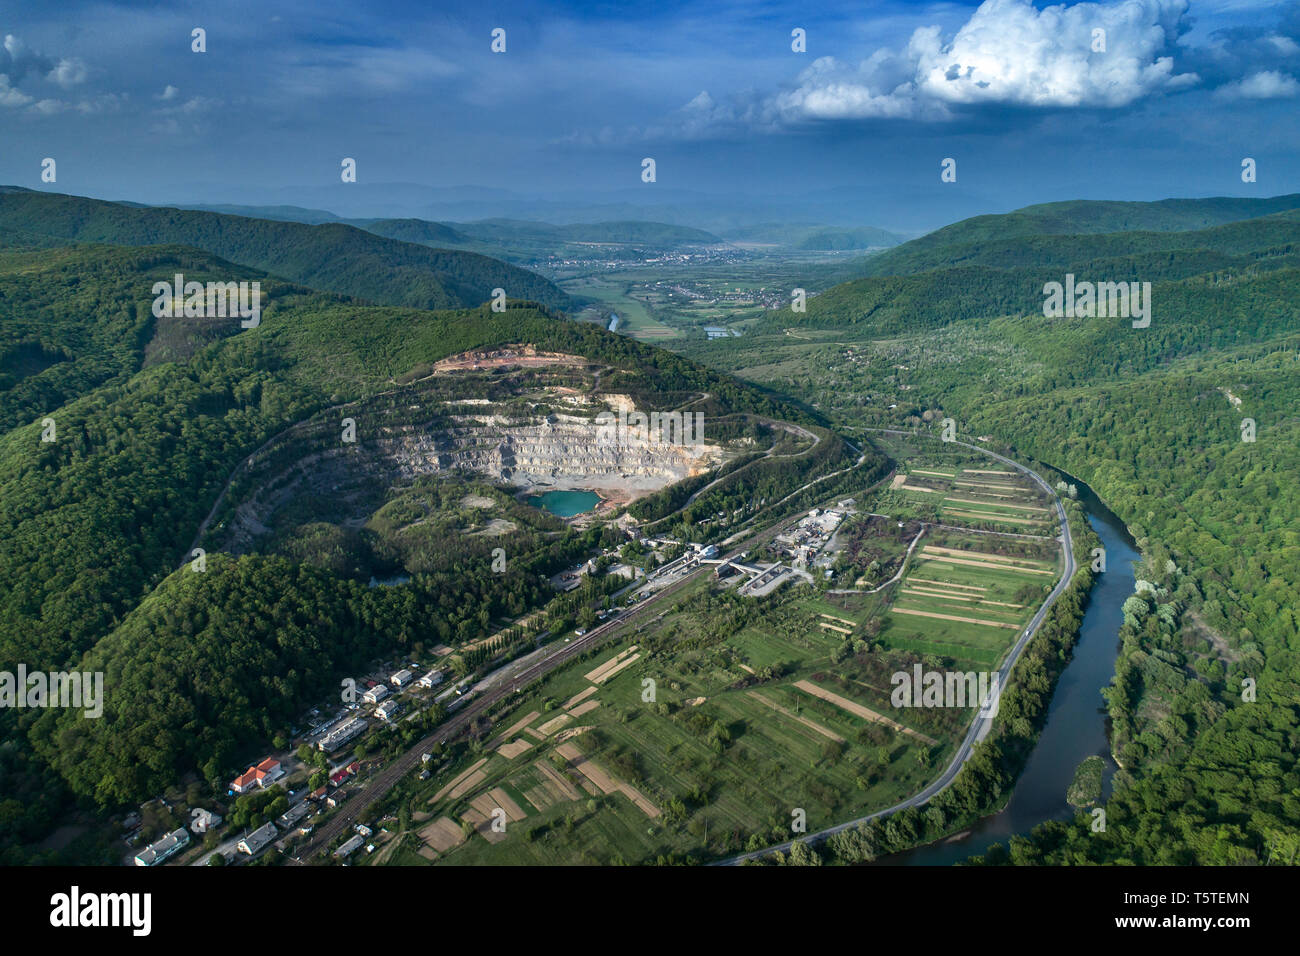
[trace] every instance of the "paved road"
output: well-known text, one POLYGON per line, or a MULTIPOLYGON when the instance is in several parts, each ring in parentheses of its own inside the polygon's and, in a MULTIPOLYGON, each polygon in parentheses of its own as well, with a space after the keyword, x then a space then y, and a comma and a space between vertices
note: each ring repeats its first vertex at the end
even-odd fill
MULTIPOLYGON (((1068 586, 1076 570, 1070 530, 1063 506, 1055 491, 1036 473, 1015 461, 976 445, 955 441, 951 443, 974 450, 1013 467, 1029 477, 1050 495, 1055 506, 1061 531, 1057 539, 1063 546, 1065 557, 1064 573, 1042 606, 1024 630, 998 671, 999 687, 1005 688, 1012 668, 1055 602, 1068 586)), ((799 842, 820 842, 830 836, 869 821, 895 813, 905 808, 922 806, 952 783, 973 753, 975 746, 986 738, 994 722, 981 711, 977 713, 966 735, 952 760, 941 776, 920 792, 894 806, 825 829, 801 838, 799 842)), ((766 849, 745 854, 723 861, 723 865, 734 865, 762 857, 777 851, 788 852, 794 840, 766 849)), ((918 433, 883 429, 868 430, 913 436, 918 433)))

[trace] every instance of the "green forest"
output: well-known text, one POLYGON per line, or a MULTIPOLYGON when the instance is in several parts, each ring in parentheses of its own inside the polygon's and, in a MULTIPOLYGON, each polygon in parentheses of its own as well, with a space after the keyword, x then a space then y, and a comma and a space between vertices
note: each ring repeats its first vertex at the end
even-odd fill
MULTIPOLYGON (((570 597, 552 600, 544 578, 588 553, 597 541, 510 500, 499 504, 519 528, 505 539, 467 537, 451 496, 500 493, 461 482, 424 485, 380 503, 370 527, 359 535, 327 522, 298 522, 271 538, 265 551, 232 559, 213 552, 201 574, 191 570, 189 545, 238 463, 277 435, 335 405, 377 399, 427 375, 434 362, 453 353, 517 343, 584 356, 605 369, 603 387, 660 403, 705 394, 698 407, 709 416, 757 415, 815 424, 816 415, 677 356, 561 317, 539 304, 513 302, 505 314, 484 307, 445 311, 365 305, 329 292, 315 292, 188 247, 67 244, 46 248, 22 235, 0 250, 0 404, 5 416, 0 453, 0 668, 103 669, 109 692, 104 718, 96 722, 6 709, 0 751, 0 858, 7 862, 99 859, 100 849, 33 850, 54 824, 78 806, 95 814, 146 798, 189 772, 216 783, 336 682, 339 675, 379 655, 475 638, 499 622, 546 605, 556 626, 589 613, 570 597), (178 271, 194 278, 261 279, 268 299, 259 328, 241 331, 236 319, 156 319, 150 311, 151 285, 178 271), (401 514, 414 506, 436 511, 438 520, 400 535, 401 514), (402 570, 412 573, 408 588, 367 588, 366 576, 402 570), (509 574, 486 573, 496 544, 510 547, 509 574)), ((6 194, 51 230, 73 199, 39 194, 6 194)), ((103 204, 110 223, 132 209, 103 204)))

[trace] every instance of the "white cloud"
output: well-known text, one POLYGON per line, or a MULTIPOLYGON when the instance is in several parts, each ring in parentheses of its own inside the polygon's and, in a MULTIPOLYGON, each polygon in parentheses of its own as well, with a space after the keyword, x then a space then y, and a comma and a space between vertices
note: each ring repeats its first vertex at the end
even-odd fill
POLYGON ((1257 72, 1237 82, 1227 84, 1216 91, 1216 98, 1227 100, 1238 99, 1272 99, 1289 98, 1300 95, 1300 83, 1293 77, 1274 70, 1257 72))
MULTIPOLYGON (((208 97, 194 96, 180 103, 164 107, 160 107, 155 111, 160 115, 190 115, 214 109, 222 104, 222 100, 208 97)), ((175 101, 179 92, 176 88, 169 86, 160 99, 171 101, 175 101), (171 96, 166 92, 171 90, 171 96)))
POLYGON ((83 82, 87 75, 86 64, 77 58, 65 58, 58 61, 56 66, 47 73, 46 78, 66 90, 83 82))
POLYGON ((128 94, 103 93, 80 101, 75 105, 75 109, 82 114, 95 114, 120 111, 129 101, 128 94))
POLYGON ((157 99, 167 101, 175 99, 179 95, 179 90, 175 86, 168 84, 165 87, 162 93, 156 96, 157 99))
POLYGON ((1281 54, 1285 56, 1295 56, 1300 53, 1300 44, 1290 37, 1276 34, 1266 38, 1267 42, 1271 45, 1281 54))
POLYGON ((41 99, 15 86, 20 83, 29 88, 29 84, 38 84, 43 80, 67 90, 84 82, 89 72, 85 62, 75 57, 53 58, 33 50, 20 38, 11 34, 6 34, 0 47, 0 107, 19 108, 27 107, 29 112, 49 116, 69 109, 69 104, 58 99, 46 97, 41 99))
POLYGON ((1185 88, 1199 82, 1195 73, 1177 74, 1169 52, 1177 40, 1179 24, 1188 10, 1187 0, 1132 0, 1114 5, 1090 3, 1036 9, 1028 0, 986 0, 946 43, 938 26, 919 27, 902 50, 880 49, 855 68, 828 57, 815 61, 800 77, 796 88, 771 98, 769 105, 786 123, 803 119, 890 117, 937 119, 951 116, 955 107, 970 105, 1010 105, 1032 107, 1123 107, 1152 94, 1185 88), (1105 30, 1105 52, 1093 52, 1095 29, 1105 30))
POLYGON ((33 101, 32 97, 11 86, 9 76, 0 72, 0 106, 13 108, 25 106, 33 101))

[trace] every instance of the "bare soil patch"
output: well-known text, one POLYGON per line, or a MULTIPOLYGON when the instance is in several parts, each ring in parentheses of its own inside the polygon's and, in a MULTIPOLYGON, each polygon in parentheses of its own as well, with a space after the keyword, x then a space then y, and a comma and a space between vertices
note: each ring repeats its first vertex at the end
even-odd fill
POLYGON ((429 802, 433 803, 437 802, 450 795, 461 784, 477 772, 479 772, 481 767, 487 762, 488 758, 484 757, 472 765, 456 777, 440 790, 429 802))
POLYGON ((930 745, 934 745, 938 742, 925 735, 921 734, 866 707, 823 688, 807 680, 799 680, 792 685, 798 688, 829 702, 845 711, 868 721, 883 724, 909 736, 923 741, 930 745))
POLYGON ((460 825, 448 817, 444 816, 418 831, 421 839, 431 848, 438 853, 443 853, 459 845, 464 842, 465 836, 460 825))
POLYGON ((1018 630, 1021 625, 986 620, 969 617, 895 607, 889 609, 894 613, 917 616, 935 619, 947 620, 996 627, 1007 629, 1018 630))

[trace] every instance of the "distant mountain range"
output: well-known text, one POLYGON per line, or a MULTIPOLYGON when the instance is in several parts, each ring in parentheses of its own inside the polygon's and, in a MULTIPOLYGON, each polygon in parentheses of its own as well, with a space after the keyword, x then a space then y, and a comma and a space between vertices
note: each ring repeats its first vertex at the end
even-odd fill
POLYGON ((578 222, 562 225, 525 219, 491 218, 465 222, 438 222, 415 218, 384 219, 344 218, 326 210, 289 206, 197 205, 183 208, 268 219, 311 223, 344 222, 394 239, 485 252, 512 260, 525 259, 540 249, 554 249, 564 243, 614 243, 664 248, 693 244, 754 243, 811 251, 864 250, 898 245, 904 238, 876 227, 829 226, 824 224, 768 222, 724 229, 722 235, 684 225, 645 220, 578 222))
MULTIPOLYGON (((795 223, 856 229, 865 225, 897 222, 917 235, 913 206, 906 195, 879 196, 862 189, 833 188, 786 196, 740 193, 719 195, 655 183, 638 188, 598 192, 584 191, 531 196, 509 190, 472 186, 436 187, 406 183, 356 183, 347 185, 294 187, 254 193, 240 206, 205 205, 201 186, 190 196, 177 196, 167 204, 225 212, 255 209, 258 216, 311 222, 412 217, 451 224, 500 219, 548 223, 653 222, 701 229, 726 239, 739 238, 743 230, 774 223, 795 223)), ((977 197, 964 194, 951 203, 954 216, 976 213, 987 207, 977 197)))
POLYGON ((429 248, 425 245, 387 237, 337 221, 315 225, 190 210, 138 206, 13 187, 0 187, 0 227, 27 235, 71 241, 125 245, 182 244, 322 290, 348 294, 374 303, 432 309, 476 306, 491 298, 493 288, 504 288, 508 298, 533 301, 555 308, 569 308, 573 300, 555 285, 539 275, 475 252, 429 248))

